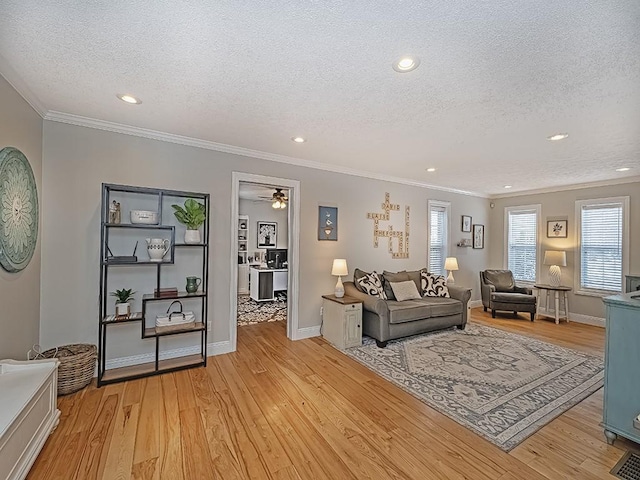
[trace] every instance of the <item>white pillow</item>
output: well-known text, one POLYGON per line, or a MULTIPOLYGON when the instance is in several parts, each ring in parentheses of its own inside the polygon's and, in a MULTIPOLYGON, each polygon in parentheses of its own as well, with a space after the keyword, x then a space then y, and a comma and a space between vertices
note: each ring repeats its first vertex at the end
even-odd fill
POLYGON ((386 300, 387 298, 384 292, 383 286, 380 277, 374 270, 371 274, 366 273, 361 277, 356 280, 357 283, 365 293, 386 300))
POLYGON ((400 282, 390 282, 390 284, 397 301, 403 301, 413 299, 419 299, 421 298, 420 294, 417 289, 416 284, 411 280, 400 282))
POLYGON ((424 268, 421 272, 421 277, 422 295, 425 297, 450 297, 449 291, 444 276, 428 273, 424 268))

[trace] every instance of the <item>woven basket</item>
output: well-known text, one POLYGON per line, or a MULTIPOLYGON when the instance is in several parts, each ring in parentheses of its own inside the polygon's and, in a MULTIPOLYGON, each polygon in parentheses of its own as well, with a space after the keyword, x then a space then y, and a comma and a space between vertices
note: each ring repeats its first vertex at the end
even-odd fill
POLYGON ((58 387, 57 391, 58 395, 65 395, 73 393, 87 386, 93 378, 97 356, 97 346, 89 344, 71 344, 48 350, 37 355, 36 358, 55 358, 59 360, 60 364, 58 370, 58 387))

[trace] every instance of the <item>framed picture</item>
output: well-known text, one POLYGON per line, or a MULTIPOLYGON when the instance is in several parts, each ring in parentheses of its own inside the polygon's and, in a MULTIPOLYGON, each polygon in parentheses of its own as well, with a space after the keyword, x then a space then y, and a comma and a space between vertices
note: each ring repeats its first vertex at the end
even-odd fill
POLYGON ((461 230, 463 232, 471 232, 472 224, 472 216, 462 215, 461 230))
POLYGON ((318 231, 318 240, 322 240, 337 241, 338 237, 338 224, 337 219, 338 211, 337 207, 333 207, 319 206, 318 231))
POLYGON ((474 249, 484 249, 484 225, 480 224, 474 224, 473 227, 473 245, 472 245, 474 249))
POLYGON ((626 288, 625 290, 627 293, 632 292, 640 292, 640 276, 635 276, 627 275, 626 278, 626 288))
POLYGON ((277 244, 277 223, 273 222, 262 222, 258 221, 257 224, 257 248, 275 248, 277 244))
POLYGON ((547 222, 547 238, 567 238, 567 220, 552 220, 547 222))

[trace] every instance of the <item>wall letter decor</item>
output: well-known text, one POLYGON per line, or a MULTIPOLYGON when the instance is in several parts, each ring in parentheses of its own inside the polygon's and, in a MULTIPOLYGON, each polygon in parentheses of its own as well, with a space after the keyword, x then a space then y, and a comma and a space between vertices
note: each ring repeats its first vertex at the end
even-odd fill
POLYGON ((409 241, 410 223, 409 223, 410 209, 409 205, 405 207, 405 227, 404 231, 394 230, 392 225, 388 225, 387 229, 380 229, 380 221, 386 222, 390 221, 390 211, 400 211, 400 205, 390 203, 390 193, 385 193, 385 202, 381 204, 382 213, 371 212, 366 214, 368 219, 372 219, 374 223, 373 234, 373 238, 374 248, 378 248, 379 238, 384 237, 388 238, 388 250, 393 259, 402 259, 409 258, 409 241), (394 238, 398 238, 397 247, 397 251, 394 251, 394 238))

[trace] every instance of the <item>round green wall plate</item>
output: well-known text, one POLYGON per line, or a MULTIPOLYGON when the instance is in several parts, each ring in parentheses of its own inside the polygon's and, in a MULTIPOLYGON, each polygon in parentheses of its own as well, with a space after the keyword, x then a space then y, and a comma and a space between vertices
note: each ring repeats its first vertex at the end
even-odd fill
POLYGON ((9 272, 16 272, 25 268, 29 263, 34 253, 36 245, 38 232, 38 203, 36 182, 30 165, 27 159, 21 151, 12 147, 5 147, 0 152, 0 265, 9 272))

